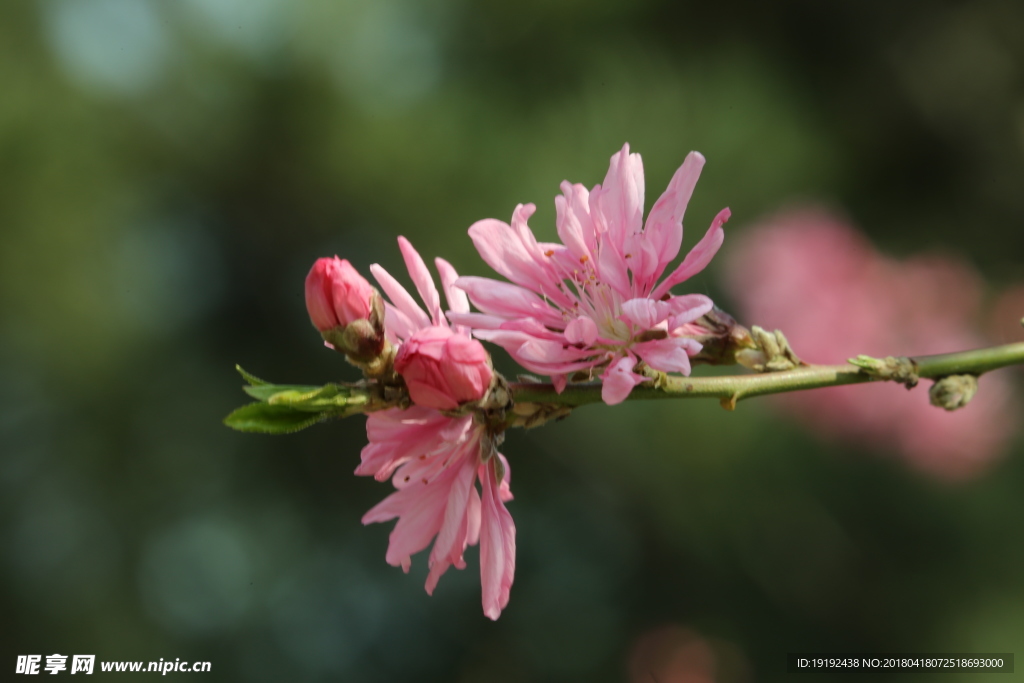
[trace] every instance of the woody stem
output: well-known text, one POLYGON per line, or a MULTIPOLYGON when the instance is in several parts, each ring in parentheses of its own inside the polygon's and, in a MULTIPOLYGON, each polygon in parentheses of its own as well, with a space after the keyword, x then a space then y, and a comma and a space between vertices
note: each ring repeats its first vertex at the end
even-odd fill
MULTIPOLYGON (((746 398, 777 393, 884 380, 860 367, 848 363, 837 365, 812 365, 777 372, 709 377, 666 377, 659 388, 650 383, 639 385, 631 393, 628 400, 642 400, 676 398, 720 398, 726 407, 734 407, 736 401, 746 398)), ((1024 363, 1024 342, 947 354, 911 357, 919 377, 934 379, 956 374, 980 375, 994 369, 1024 363)), ((552 384, 511 383, 510 388, 515 402, 555 404, 576 407, 601 401, 601 384, 597 382, 571 384, 559 395, 552 384)))

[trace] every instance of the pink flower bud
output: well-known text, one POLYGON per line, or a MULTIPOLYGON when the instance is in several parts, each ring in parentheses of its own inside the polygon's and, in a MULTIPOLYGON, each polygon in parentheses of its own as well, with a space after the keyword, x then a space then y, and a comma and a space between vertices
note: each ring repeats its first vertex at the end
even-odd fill
POLYGON ((362 277, 348 261, 335 256, 334 258, 320 258, 314 264, 305 281, 305 293, 307 309, 312 322, 317 329, 323 332, 339 327, 344 327, 355 321, 369 319, 373 308, 373 298, 378 294, 366 279, 362 277))
POLYGON ((400 348, 395 359, 394 369, 404 378, 413 402, 421 406, 443 410, 453 410, 461 403, 482 399, 489 388, 493 374, 489 354, 478 341, 444 327, 434 326, 418 330, 400 348))

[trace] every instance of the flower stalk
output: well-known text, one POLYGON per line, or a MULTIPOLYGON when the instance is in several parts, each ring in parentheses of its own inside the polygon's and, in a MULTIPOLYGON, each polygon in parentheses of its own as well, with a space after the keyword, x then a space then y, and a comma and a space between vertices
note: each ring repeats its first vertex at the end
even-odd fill
MULTIPOLYGON (((637 386, 628 400, 641 400, 683 398, 719 398, 728 409, 733 409, 739 400, 771 394, 885 380, 863 368, 848 363, 835 365, 809 365, 779 372, 708 377, 666 377, 661 387, 637 386)), ((919 378, 937 379, 951 375, 971 374, 976 376, 1003 367, 1024 364, 1024 342, 960 352, 908 358, 916 365, 919 378)), ((509 385, 516 403, 533 402, 565 405, 575 407, 600 402, 600 385, 595 383, 569 385, 559 396, 552 385, 518 383, 509 385)))
MULTIPOLYGON (((889 380, 866 368, 847 363, 834 365, 808 365, 784 371, 708 377, 682 377, 665 375, 656 383, 646 383, 636 387, 627 400, 718 398, 725 408, 732 410, 740 400, 766 395, 827 387, 889 380)), ((266 405, 311 413, 321 412, 322 416, 303 425, 308 426, 324 419, 376 412, 409 403, 405 397, 384 392, 372 382, 329 385, 330 399, 317 392, 321 387, 297 387, 263 384, 259 386, 259 397, 266 405), (300 399, 310 397, 305 403, 300 399)), ((549 420, 564 417, 572 409, 601 401, 601 382, 571 383, 559 394, 552 383, 511 382, 506 385, 513 407, 512 413, 521 417, 512 425, 533 427, 549 420)), ((1024 364, 1024 342, 959 352, 906 358, 917 367, 917 377, 936 380, 952 375, 980 375, 999 368, 1024 364)), ((237 411, 224 420, 228 425, 244 431, 267 431, 249 429, 249 413, 235 418, 237 411)))

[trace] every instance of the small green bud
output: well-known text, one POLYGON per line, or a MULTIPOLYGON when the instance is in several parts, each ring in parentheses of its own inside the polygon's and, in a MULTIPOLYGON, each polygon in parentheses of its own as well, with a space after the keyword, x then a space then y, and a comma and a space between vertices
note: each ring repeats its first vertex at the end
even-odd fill
POLYGON ((954 411, 967 405, 976 393, 978 389, 978 380, 976 376, 967 374, 946 376, 936 381, 929 390, 929 395, 931 404, 949 411, 954 411))

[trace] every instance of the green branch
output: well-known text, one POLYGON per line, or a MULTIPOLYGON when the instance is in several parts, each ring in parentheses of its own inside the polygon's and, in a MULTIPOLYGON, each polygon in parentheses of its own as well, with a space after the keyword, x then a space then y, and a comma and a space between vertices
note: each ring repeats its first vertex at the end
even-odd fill
MULTIPOLYGON (((762 395, 876 381, 897 381, 913 386, 919 378, 937 379, 952 375, 978 375, 997 368, 1024 363, 1024 342, 950 354, 904 358, 873 359, 863 355, 843 365, 808 365, 781 371, 710 377, 678 377, 656 372, 652 381, 633 388, 628 400, 691 398, 718 398, 724 407, 732 410, 739 400, 762 395)), ((257 401, 240 408, 225 418, 225 424, 240 431, 271 433, 290 433, 326 420, 409 405, 405 393, 371 381, 317 386, 273 385, 238 369, 248 383, 244 390, 257 401)), ((507 385, 514 404, 509 423, 532 426, 566 414, 573 408, 601 401, 601 384, 597 382, 571 384, 559 395, 550 383, 514 383, 507 385)))
MULTIPOLYGON (((728 409, 741 399, 777 393, 884 380, 888 379, 859 366, 849 363, 840 365, 811 365, 778 372, 710 377, 688 377, 662 376, 653 382, 637 386, 631 393, 628 400, 687 398, 719 398, 728 409)), ((963 352, 910 358, 918 377, 934 379, 955 374, 979 375, 990 370, 1024 363, 1024 342, 963 352)), ((601 401, 601 384, 596 382, 581 384, 571 384, 559 395, 551 384, 514 383, 510 387, 516 402, 555 404, 576 407, 601 401)))

